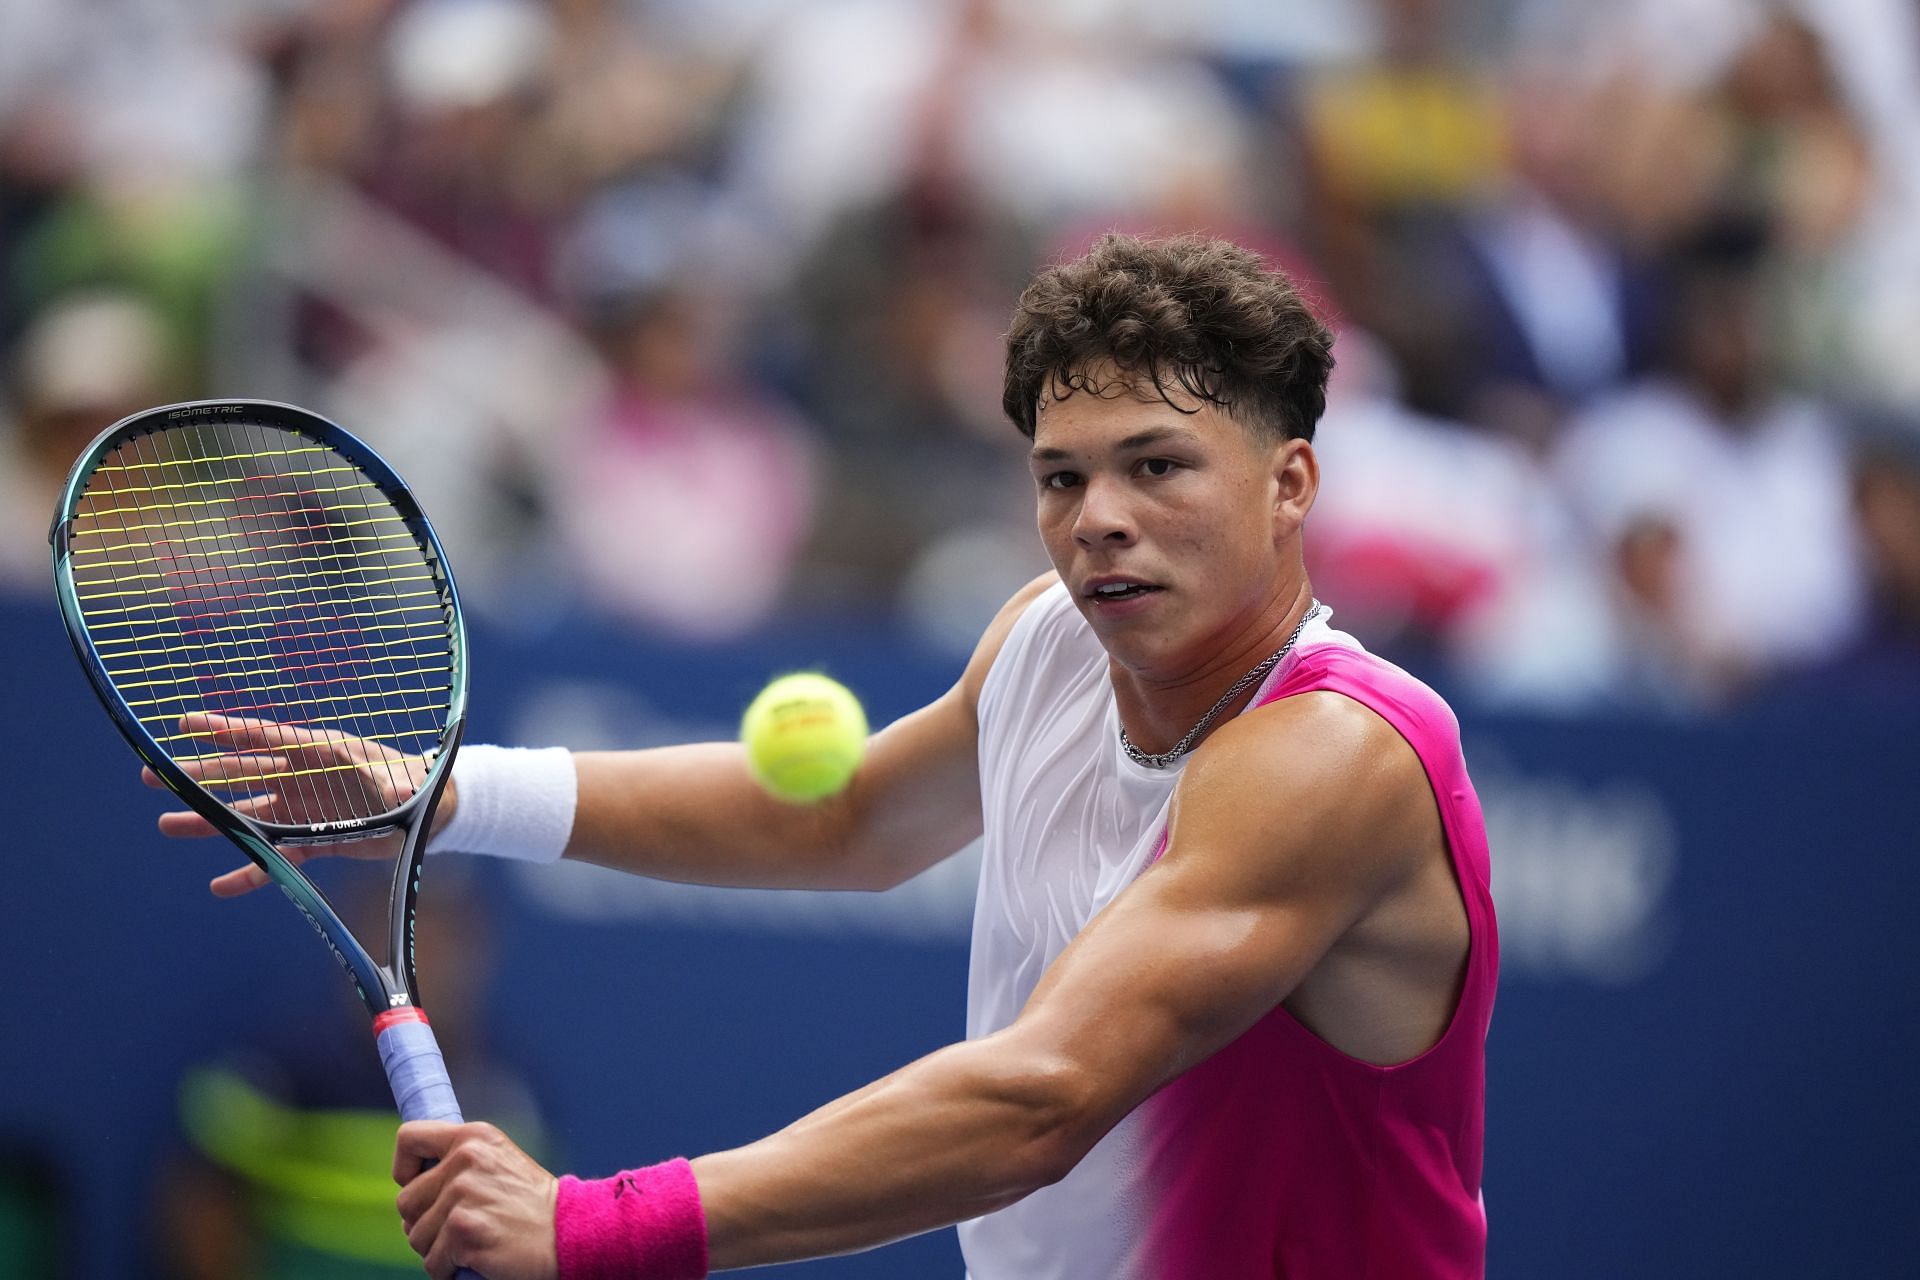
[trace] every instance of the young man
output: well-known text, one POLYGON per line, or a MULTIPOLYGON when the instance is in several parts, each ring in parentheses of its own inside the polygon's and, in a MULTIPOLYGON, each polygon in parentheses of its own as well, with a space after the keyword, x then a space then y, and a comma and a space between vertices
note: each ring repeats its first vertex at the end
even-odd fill
MULTIPOLYGON (((812 809, 783 805, 759 791, 732 743, 628 753, 463 752, 442 847, 589 860, 641 874, 711 884, 885 888, 984 835, 966 1041, 929 1055, 752 1145, 589 1182, 553 1178, 488 1125, 403 1125, 395 1161, 401 1217, 433 1276, 467 1265, 493 1280, 601 1276, 674 1277, 862 1249, 956 1222, 972 1280, 1111 1280, 1115 1277, 1469 1277, 1483 1274, 1485 1221, 1480 1202, 1484 1053, 1498 958, 1484 830, 1451 715, 1434 693, 1332 629, 1304 574, 1300 538, 1319 480, 1310 438, 1324 403, 1331 339, 1286 280, 1230 244, 1106 237, 1084 259, 1043 272, 1022 296, 1010 335, 1005 408, 1032 443, 1039 529, 1056 569, 1006 604, 951 692, 878 733, 849 790, 812 809)), ((215 883, 236 892, 259 879, 244 869, 215 883)))

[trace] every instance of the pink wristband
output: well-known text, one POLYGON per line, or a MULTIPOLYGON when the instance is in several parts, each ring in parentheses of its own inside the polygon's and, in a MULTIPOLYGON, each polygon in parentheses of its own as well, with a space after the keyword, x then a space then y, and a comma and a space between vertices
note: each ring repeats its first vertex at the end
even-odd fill
POLYGON ((697 1184, 687 1159, 676 1159, 652 1166, 623 1172, 606 1179, 582 1180, 567 1174, 560 1179, 555 1222, 559 1280, 701 1280, 709 1274, 706 1225, 697 1184))

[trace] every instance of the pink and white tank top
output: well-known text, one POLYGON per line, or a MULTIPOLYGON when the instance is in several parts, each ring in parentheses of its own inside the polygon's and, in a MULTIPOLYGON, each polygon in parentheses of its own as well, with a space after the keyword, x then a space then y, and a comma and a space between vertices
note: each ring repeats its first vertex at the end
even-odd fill
MULTIPOLYGON (((1278 1006, 1232 1043, 1137 1107, 1064 1180, 958 1228, 970 1280, 1172 1280, 1458 1278, 1483 1276, 1486 1224, 1480 1198, 1486 1034, 1497 974, 1497 942, 1484 827, 1451 712, 1433 691, 1331 627, 1323 610, 1248 706, 1314 690, 1338 691, 1379 713, 1414 746, 1434 789, 1472 932, 1467 976, 1451 1025, 1434 1047, 1409 1063, 1379 1068, 1339 1053, 1278 1006)), ((968 1035, 981 1037, 1011 1024, 1048 966, 1077 932, 1157 858, 1181 764, 1157 771, 1135 765, 1122 751, 1105 653, 1061 585, 1039 595, 1015 626, 982 687, 979 752, 985 829, 970 962, 968 1035)))

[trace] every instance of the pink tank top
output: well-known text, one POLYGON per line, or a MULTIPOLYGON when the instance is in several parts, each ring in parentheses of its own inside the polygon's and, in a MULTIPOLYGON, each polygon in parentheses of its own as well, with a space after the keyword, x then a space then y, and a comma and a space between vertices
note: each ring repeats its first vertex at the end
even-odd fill
POLYGON ((1414 748, 1432 784, 1471 930, 1466 977, 1452 1021, 1438 1043, 1415 1060, 1389 1067, 1372 1066, 1339 1052, 1278 1006, 1229 1046, 1175 1080, 1144 1105, 1141 1128, 1152 1217, 1146 1228, 1146 1273, 1165 1280, 1279 1277, 1295 1280, 1460 1280, 1484 1276, 1486 1223, 1481 1193, 1484 1114, 1484 1048, 1498 976, 1498 940, 1489 884, 1489 857, 1482 811, 1465 769, 1456 720, 1440 697, 1398 668, 1357 648, 1325 643, 1299 655, 1259 703, 1323 689, 1353 698, 1389 721, 1414 748))
MULTIPOLYGON (((1468 972, 1455 1017, 1438 1045, 1415 1061, 1383 1070, 1345 1057, 1277 1008, 1230 1045, 1154 1095, 1117 1124, 1066 1177, 1011 1205, 958 1226, 970 1280, 1397 1280, 1481 1276, 1486 1225, 1480 1207, 1484 1040, 1493 996, 1497 949, 1483 824, 1462 762, 1456 723, 1436 694, 1340 632, 1322 612, 1263 685, 1255 704, 1312 690, 1334 690, 1372 708, 1413 744, 1433 784, 1472 933, 1468 972)), ((1122 751, 1107 656, 1063 586, 1039 596, 1013 628, 982 689, 980 753, 984 831, 968 994, 968 1036, 986 1037, 1015 1022, 1047 970, 1083 928, 1136 881, 1164 848, 1168 809, 1186 762, 1156 770, 1138 766, 1122 751)))

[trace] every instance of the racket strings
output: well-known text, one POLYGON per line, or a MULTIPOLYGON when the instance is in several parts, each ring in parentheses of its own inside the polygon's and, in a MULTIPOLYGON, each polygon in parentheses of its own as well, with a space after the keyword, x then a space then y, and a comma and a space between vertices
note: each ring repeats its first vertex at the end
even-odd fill
MULTIPOLYGON (((163 562, 180 576, 174 589, 192 604, 188 610, 174 609, 175 628, 182 635, 190 629, 183 624, 223 612, 241 613, 249 607, 239 602, 263 594, 231 579, 223 580, 209 563, 168 556, 163 562)), ((240 767, 224 771, 220 781, 233 786, 273 786, 283 794, 292 793, 296 811, 312 814, 323 812, 316 778, 292 764, 274 769, 240 767)), ((202 673, 192 676, 189 693, 154 693, 155 713, 210 709, 227 713, 237 709, 258 713, 256 708, 235 708, 217 694, 249 685, 247 679, 230 671, 214 674, 202 673)), ((204 501, 160 514, 186 519, 139 520, 140 503, 130 502, 119 487, 125 480, 108 480, 112 500, 102 507, 101 518, 114 517, 128 536, 153 529, 186 528, 205 530, 210 514, 204 501)), ((194 433, 180 432, 134 438, 135 458, 155 468, 181 461, 191 462, 196 455, 194 433), (161 456, 175 447, 186 454, 186 459, 161 456)), ((261 635, 243 628, 209 649, 216 661, 229 666, 270 657, 270 645, 264 655, 261 635)), ((247 522, 271 518, 266 511, 242 510, 235 505, 218 513, 225 518, 214 532, 245 538, 247 522)), ((285 717, 275 715, 269 745, 283 749, 296 732, 284 726, 285 717)), ((156 684, 172 688, 178 681, 135 682, 116 672, 124 694, 137 684, 150 690, 156 684)), ((328 787, 327 802, 343 816, 349 816, 340 801, 341 787, 328 787)), ((223 752, 218 748, 186 758, 195 763, 219 759, 223 752)), ((207 482, 226 481, 230 490, 234 476, 224 471, 207 482)), ((127 614, 135 614, 147 601, 126 605, 127 614)), ((297 688, 297 683, 280 681, 279 688, 297 688)), ((258 696, 260 680, 250 692, 258 696)), ((204 459, 205 447, 196 452, 204 459)))
POLYGON ((413 793, 444 732, 453 681, 452 612, 441 567, 399 509, 359 467, 314 439, 267 423, 225 423, 170 427, 125 440, 96 467, 75 509, 71 558, 75 593, 97 653, 131 710, 177 762, 202 766, 210 783, 276 795, 292 821, 320 822, 374 818, 413 793), (231 734, 181 724, 192 713, 266 721, 265 747, 235 748, 231 734))
MULTIPOLYGON (((379 513, 362 517, 376 520, 399 517, 386 503, 353 502, 340 493, 368 486, 317 485, 314 454, 289 455, 279 472, 248 477, 261 491, 237 494, 236 503, 259 503, 240 513, 283 511, 297 533, 311 525, 313 516, 336 517, 348 507, 379 513), (335 495, 329 510, 328 492, 335 495)), ((280 753, 290 761, 288 771, 299 784, 324 793, 325 806, 337 806, 346 818, 372 816, 357 811, 348 780, 336 775, 357 769, 358 760, 327 764, 327 758, 338 759, 338 753, 304 756, 298 749, 303 742, 325 744, 328 733, 310 728, 308 736, 281 733, 280 753)), ((292 666, 296 685, 334 686, 341 695, 351 697, 363 691, 355 684, 372 673, 348 670, 348 662, 330 662, 313 646, 299 642, 288 643, 282 638, 283 665, 292 666)), ((293 597, 308 622, 323 620, 330 604, 327 584, 314 581, 315 564, 294 577, 293 597)), ((361 741, 369 741, 367 723, 379 723, 390 742, 396 738, 392 717, 376 711, 371 699, 350 707, 361 741)), ((401 786, 389 757, 379 756, 389 787, 410 795, 411 785, 401 786)), ((322 544, 325 537, 293 538, 294 541, 322 544)), ((258 437, 259 429, 249 427, 246 434, 258 437)))
MULTIPOLYGON (((407 631, 402 637, 407 650, 403 655, 387 648, 373 649, 363 636, 347 644, 305 645, 300 649, 308 670, 360 668, 336 679, 363 681, 361 692, 369 695, 356 713, 366 727, 366 739, 408 744, 407 754, 425 755, 436 747, 441 717, 427 710, 424 725, 416 723, 424 709, 415 710, 425 677, 448 674, 451 668, 450 649, 436 667, 433 653, 422 653, 418 635, 407 631), (326 657, 356 647, 360 654, 344 660, 326 657), (407 710, 395 714, 392 698, 397 695, 407 710)), ((417 583, 433 581, 432 567, 417 548, 411 563, 397 563, 393 557, 381 557, 371 564, 363 549, 353 552, 354 583, 343 578, 337 586, 345 592, 357 585, 358 594, 343 602, 349 607, 396 596, 394 589, 406 583, 408 592, 421 590, 417 583)), ((370 512, 383 507, 379 515, 364 518, 404 520, 390 501, 362 476, 356 485, 363 502, 338 499, 333 518, 351 507, 370 512)), ((321 459, 309 454, 298 456, 306 485, 301 502, 326 502, 320 495, 337 487, 322 484, 321 459)), ((392 787, 405 797, 416 789, 411 777, 404 777, 404 787, 392 778, 393 760, 382 756, 392 787)), ((320 571, 306 579, 323 598, 329 585, 319 578, 320 571)), ((314 620, 323 621, 332 602, 323 600, 314 620)), ((343 527, 364 527, 357 522, 342 522, 343 527)))

